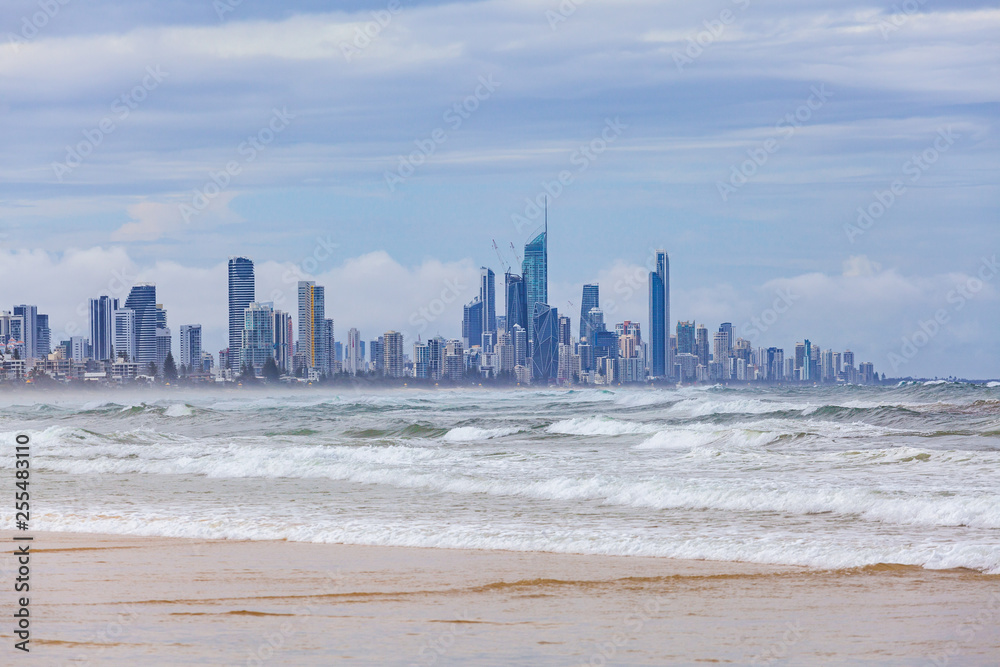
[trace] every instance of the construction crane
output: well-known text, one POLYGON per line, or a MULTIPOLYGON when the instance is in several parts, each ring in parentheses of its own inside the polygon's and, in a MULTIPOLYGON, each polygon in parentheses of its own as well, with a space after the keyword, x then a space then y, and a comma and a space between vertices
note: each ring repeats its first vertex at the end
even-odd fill
POLYGON ((511 241, 510 246, 511 250, 519 265, 522 262, 521 257, 518 253, 516 247, 511 241))
POLYGON ((500 262, 504 269, 505 273, 509 273, 510 269, 510 265, 502 256, 496 242, 494 238, 492 241, 492 245, 500 262))

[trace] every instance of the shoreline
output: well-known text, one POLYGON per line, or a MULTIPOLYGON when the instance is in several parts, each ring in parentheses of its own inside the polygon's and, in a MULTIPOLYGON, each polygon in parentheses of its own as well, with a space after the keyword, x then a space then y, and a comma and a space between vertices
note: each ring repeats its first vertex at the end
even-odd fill
MULTIPOLYGON (((79 659, 92 664, 177 664, 202 660, 215 664, 327 664, 334 660, 414 665, 459 664, 474 660, 490 664, 684 664, 705 661, 767 664, 786 657, 798 664, 862 660, 893 664, 935 661, 983 664, 1000 653, 1000 577, 967 570, 928 570, 915 566, 880 565, 850 570, 814 570, 804 567, 640 557, 258 541, 246 541, 33 532, 31 574, 32 652, 62 662, 79 659)), ((15 575, 11 548, 0 562, 6 580, 15 575)), ((0 627, 6 651, 14 651, 11 624, 0 627)), ((0 531, 0 539, 12 546, 14 531, 0 531)), ((4 605, 15 603, 15 593, 9 591, 4 605)))

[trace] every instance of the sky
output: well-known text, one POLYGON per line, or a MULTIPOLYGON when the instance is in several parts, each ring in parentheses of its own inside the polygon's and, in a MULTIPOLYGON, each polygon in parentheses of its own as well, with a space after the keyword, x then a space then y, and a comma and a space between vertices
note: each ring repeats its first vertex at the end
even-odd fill
POLYGON ((855 354, 889 376, 1000 378, 998 101, 1000 97, 1000 7, 985 2, 750 0, 682 3, 638 0, 485 0, 476 2, 199 0, 114 2, 107 0, 7 0, 0 9, 0 309, 31 302, 50 314, 54 341, 86 333, 86 300, 103 293, 124 298, 134 282, 155 282, 176 339, 181 324, 202 323, 208 351, 226 346, 226 258, 245 254, 257 263, 257 298, 294 311, 295 281, 306 278, 324 285, 339 341, 355 326, 367 341, 390 328, 405 332, 407 349, 417 336, 460 337, 462 306, 476 296, 480 265, 502 274, 541 222, 536 203, 548 197, 550 303, 578 323, 581 285, 599 281, 606 322, 648 321, 647 272, 658 247, 670 253, 672 318, 703 323, 712 331, 726 320, 755 345, 793 349, 796 340, 855 354))

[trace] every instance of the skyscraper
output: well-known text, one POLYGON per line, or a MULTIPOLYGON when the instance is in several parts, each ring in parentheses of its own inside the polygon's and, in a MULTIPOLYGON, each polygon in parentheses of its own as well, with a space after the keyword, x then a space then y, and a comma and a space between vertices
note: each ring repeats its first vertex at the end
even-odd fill
POLYGON ((114 339, 113 343, 115 359, 123 358, 129 362, 136 362, 136 350, 135 311, 129 308, 121 308, 115 310, 113 314, 114 339))
POLYGON ((709 364, 710 349, 707 328, 703 325, 698 325, 696 332, 696 354, 699 358, 699 364, 707 368, 709 364))
POLYGON ((677 339, 677 349, 679 354, 696 354, 696 329, 695 322, 678 321, 676 331, 677 339))
POLYGON ((528 322, 526 285, 522 277, 508 271, 505 275, 506 310, 505 323, 506 331, 512 331, 515 325, 519 326, 527 331, 528 322))
POLYGON ((244 257, 230 257, 228 265, 229 342, 231 370, 238 373, 242 362, 240 351, 242 344, 246 308, 255 300, 255 285, 254 266, 251 259, 244 257))
POLYGON ((547 304, 548 300, 547 287, 547 211, 544 229, 535 238, 525 245, 524 258, 522 264, 522 275, 525 282, 527 321, 527 330, 529 345, 529 350, 533 351, 535 343, 534 320, 535 320, 536 304, 547 304))
MULTIPOLYGON (((481 267, 480 272, 480 300, 483 305, 483 309, 481 321, 481 333, 495 332, 497 328, 496 319, 495 276, 493 271, 486 267, 481 267)), ((482 345, 481 338, 467 343, 466 347, 473 345, 482 345)))
POLYGON ((329 362, 328 346, 329 340, 329 333, 326 329, 325 318, 325 290, 323 286, 318 286, 312 281, 298 281, 298 340, 296 352, 304 355, 306 362, 307 368, 317 368, 322 373, 328 372, 329 362))
POLYGON ((114 312, 119 306, 119 301, 108 296, 101 296, 97 298, 89 300, 89 331, 93 358, 99 361, 114 360, 114 312))
POLYGON ((289 313, 276 309, 273 314, 274 323, 273 327, 274 341, 274 359, 279 370, 283 373, 288 373, 294 370, 292 367, 293 345, 292 317, 289 313))
POLYGON ((157 362, 157 321, 160 315, 156 306, 156 289, 154 284, 148 283, 141 283, 133 286, 124 304, 125 308, 134 310, 134 331, 135 335, 134 356, 129 358, 140 365, 140 372, 145 373, 149 364, 157 362))
POLYGON ((474 345, 481 345, 482 340, 484 316, 483 317, 484 305, 480 298, 476 297, 468 304, 464 306, 463 313, 462 334, 466 347, 470 348, 474 345))
POLYGON ((655 270, 649 273, 649 302, 650 336, 650 374, 655 377, 670 379, 673 375, 673 357, 669 342, 670 303, 669 258, 665 250, 656 250, 655 255, 655 270))
POLYGON ((582 289, 580 324, 579 335, 581 343, 585 337, 592 344, 591 326, 589 316, 591 309, 600 307, 599 298, 599 284, 585 284, 582 289))
POLYGON ((51 333, 49 325, 49 315, 40 313, 37 315, 36 334, 36 353, 39 358, 44 359, 51 353, 51 333))
POLYGON ((13 316, 22 318, 21 340, 24 344, 24 351, 26 358, 38 358, 38 317, 37 306, 23 304, 14 306, 13 316))
POLYGON ((568 346, 571 344, 571 320, 569 316, 560 316, 558 320, 558 344, 568 346))
POLYGON ((202 343, 202 327, 198 324, 193 325, 181 325, 180 330, 180 364, 187 369, 188 372, 196 372, 201 370, 202 343))
POLYGON ((536 337, 531 356, 532 360, 532 376, 533 382, 543 383, 556 380, 558 368, 558 323, 559 317, 557 309, 544 303, 536 303, 534 307, 534 314, 532 322, 536 337))
POLYGON ((385 375, 388 377, 398 378, 403 377, 404 368, 403 351, 403 334, 395 331, 388 331, 383 335, 384 345, 384 365, 385 375))
POLYGON ((362 371, 363 355, 359 330, 355 327, 348 330, 347 346, 345 352, 344 371, 352 375, 356 375, 362 371))
POLYGON ((273 329, 274 323, 272 303, 265 303, 251 302, 244 312, 244 328, 241 339, 239 367, 241 371, 248 366, 256 376, 262 375, 263 367, 268 358, 273 358, 274 334, 273 329))

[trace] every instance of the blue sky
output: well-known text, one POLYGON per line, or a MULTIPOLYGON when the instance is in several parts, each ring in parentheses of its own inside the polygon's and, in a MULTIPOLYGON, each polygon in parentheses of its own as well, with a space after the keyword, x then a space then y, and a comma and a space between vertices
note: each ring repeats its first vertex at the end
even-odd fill
POLYGON ((4 306, 33 301, 52 315, 56 338, 86 324, 77 311, 81 301, 132 280, 155 280, 172 326, 200 321, 213 352, 224 344, 225 258, 246 253, 258 263, 258 299, 283 298, 299 271, 326 285, 339 339, 354 325, 369 339, 391 327, 415 335, 459 335, 462 304, 474 295, 478 265, 503 269, 490 244, 494 238, 509 262, 533 229, 516 217, 562 173, 568 182, 550 201, 550 301, 578 314, 580 285, 599 280, 610 320, 647 319, 644 267, 659 246, 671 253, 674 319, 733 323, 757 344, 790 347, 806 336, 824 348, 852 349, 890 375, 1000 376, 998 293, 990 259, 999 251, 997 139, 1000 9, 992 2, 756 2, 667 3, 642 1, 324 2, 39 2, 15 0, 0 8, 0 108, 6 121, 0 151, 0 281, 4 306), (420 165, 390 189, 387 178, 407 156, 420 165), (184 215, 199 191, 211 194, 204 209, 184 215), (782 289, 792 299, 776 318, 769 312, 782 289), (216 194, 213 182, 230 162, 235 173, 216 194), (77 166, 68 149, 91 149, 77 166), (415 314, 434 306, 434 322, 415 314), (858 224, 859 208, 876 214, 858 224))

